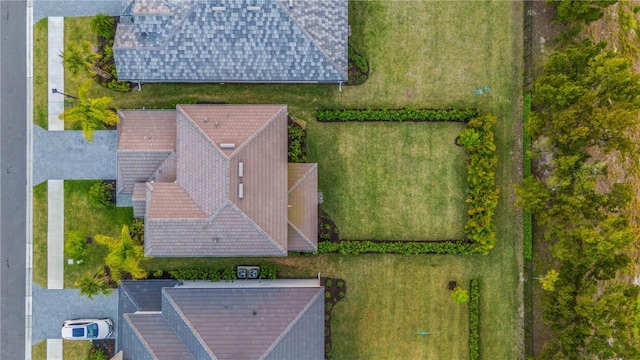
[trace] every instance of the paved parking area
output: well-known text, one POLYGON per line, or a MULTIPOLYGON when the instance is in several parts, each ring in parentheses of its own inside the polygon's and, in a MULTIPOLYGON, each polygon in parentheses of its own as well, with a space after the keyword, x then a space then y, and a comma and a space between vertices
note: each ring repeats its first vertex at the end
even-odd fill
POLYGON ((36 185, 46 180, 52 180, 115 179, 117 174, 116 158, 117 140, 117 131, 113 130, 94 131, 94 142, 89 142, 84 139, 81 131, 47 131, 35 125, 33 140, 33 184, 36 185))
POLYGON ((114 333, 111 338, 116 338, 117 334, 118 306, 118 289, 114 289, 114 291, 111 295, 107 296, 100 295, 91 300, 85 296, 81 296, 78 289, 44 289, 37 284, 33 284, 33 321, 32 344, 34 345, 45 339, 59 339, 61 336, 60 331, 62 323, 66 320, 76 318, 111 318, 114 322, 114 333))

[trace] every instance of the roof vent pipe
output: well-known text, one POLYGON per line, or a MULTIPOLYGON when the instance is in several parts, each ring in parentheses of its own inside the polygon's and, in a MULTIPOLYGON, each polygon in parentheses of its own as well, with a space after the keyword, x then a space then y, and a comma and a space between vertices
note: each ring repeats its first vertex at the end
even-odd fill
POLYGON ((261 7, 259 6, 247 6, 247 10, 250 11, 260 11, 261 9, 261 7))
POLYGON ((238 197, 239 199, 243 199, 243 183, 239 183, 238 186, 238 197))
POLYGON ((238 177, 241 178, 243 177, 243 162, 239 162, 238 165, 238 177))
POLYGON ((220 146, 221 149, 226 150, 231 150, 235 149, 235 144, 233 143, 221 143, 220 146))
POLYGON ((289 7, 292 8, 293 8, 294 4, 294 0, 289 0, 289 7))

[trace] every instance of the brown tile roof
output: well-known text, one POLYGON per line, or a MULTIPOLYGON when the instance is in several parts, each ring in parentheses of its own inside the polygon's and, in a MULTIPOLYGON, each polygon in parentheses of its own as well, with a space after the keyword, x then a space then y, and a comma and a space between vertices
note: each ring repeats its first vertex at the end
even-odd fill
POLYGON ((207 217, 193 200, 189 196, 181 186, 176 183, 147 183, 147 219, 206 219, 207 217))
MULTIPOLYGON (((135 336, 144 349, 137 350, 141 352, 145 351, 156 359, 187 360, 195 359, 161 313, 154 314, 144 313, 141 314, 133 313, 131 314, 123 314, 122 318, 128 331, 126 331, 128 337, 135 336)), ((128 353, 124 355, 132 355, 128 353)))
POLYGON ((176 110, 119 110, 120 122, 118 126, 118 150, 156 150, 175 151, 176 127, 176 110))
MULTIPOLYGON (((287 124, 286 105, 178 105, 175 115, 175 153, 132 151, 119 150, 119 177, 125 190, 132 191, 135 182, 156 181, 148 185, 153 191, 148 193, 146 207, 147 215, 145 248, 148 256, 283 256, 287 253, 290 228, 293 225, 302 242, 296 243, 296 250, 314 250, 317 242, 312 223, 304 219, 294 220, 291 226, 287 224, 288 212, 287 124), (220 144, 234 144, 233 149, 226 149, 220 144)), ((309 177, 307 185, 293 185, 293 198, 305 202, 314 193, 311 205, 304 204, 304 216, 317 218, 317 176, 315 167, 306 166, 298 176, 301 184, 309 177)), ((125 119, 122 130, 142 131, 126 123, 132 118, 130 114, 121 112, 125 119)), ((134 114, 141 119, 151 118, 134 114)), ((133 138, 122 134, 123 139, 133 138)))
POLYGON ((288 164, 288 201, 289 205, 288 212, 288 239, 289 237, 288 249, 295 251, 312 251, 317 250, 318 230, 317 173, 317 164, 309 164, 309 163, 288 164))
POLYGON ((220 360, 281 359, 298 359, 321 360, 324 354, 323 347, 324 291, 323 287, 309 288, 229 288, 225 289, 207 288, 178 288, 162 289, 167 302, 163 302, 163 314, 174 327, 178 328, 178 334, 184 339, 199 339, 197 346, 188 347, 198 358, 210 358, 204 354, 213 354, 213 358, 220 360))
POLYGON ((229 156, 239 149, 246 143, 250 143, 256 135, 260 133, 261 128, 268 126, 272 119, 281 114, 286 114, 286 107, 282 105, 216 105, 215 107, 198 105, 178 105, 177 110, 185 115, 211 142, 226 155, 229 156), (235 144, 235 149, 221 149, 220 144, 235 144))

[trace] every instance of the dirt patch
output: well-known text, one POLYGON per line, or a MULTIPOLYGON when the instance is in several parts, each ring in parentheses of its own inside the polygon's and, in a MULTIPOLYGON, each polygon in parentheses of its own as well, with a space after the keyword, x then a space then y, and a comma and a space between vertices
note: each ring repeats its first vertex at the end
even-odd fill
POLYGON ((318 225, 318 241, 325 241, 338 242, 340 241, 338 228, 335 223, 328 214, 319 207, 318 216, 319 214, 318 225))

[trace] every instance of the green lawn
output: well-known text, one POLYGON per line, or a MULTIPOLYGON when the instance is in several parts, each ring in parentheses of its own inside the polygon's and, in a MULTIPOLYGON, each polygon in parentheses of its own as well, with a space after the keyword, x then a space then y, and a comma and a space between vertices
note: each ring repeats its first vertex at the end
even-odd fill
POLYGON ((47 359, 46 355, 47 348, 46 344, 46 340, 44 340, 33 346, 32 347, 32 355, 31 359, 34 360, 45 360, 47 359))
MULTIPOLYGON (((132 208, 121 208, 113 206, 98 208, 91 204, 88 197, 89 188, 98 181, 68 181, 64 182, 65 232, 72 231, 79 231, 91 237, 101 234, 118 238, 123 224, 130 225, 133 217, 132 208)), ((98 266, 104 265, 104 258, 108 252, 106 247, 98 245, 94 242, 89 245, 89 249, 83 263, 71 265, 65 263, 64 274, 64 284, 65 288, 73 287, 77 279, 87 272, 95 272, 98 266)))
POLYGON ((47 206, 48 202, 47 195, 47 183, 44 182, 34 187, 33 192, 33 281, 37 284, 46 289, 47 287, 47 227, 48 215, 47 206))
POLYGON ((78 360, 81 359, 85 359, 89 352, 92 346, 91 341, 83 341, 63 340, 63 359, 74 359, 78 360))
POLYGON ((45 17, 34 25, 33 54, 33 74, 34 78, 33 83, 34 88, 33 93, 34 118, 34 123, 46 129, 48 122, 48 46, 48 21, 45 17))
MULTIPOLYGON (((455 280, 467 287, 471 277, 480 279, 481 297, 480 311, 481 357, 487 359, 523 359, 522 288, 518 278, 522 268, 522 214, 514 205, 513 184, 520 180, 522 150, 516 139, 521 134, 522 32, 522 4, 518 2, 351 1, 350 5, 351 43, 370 60, 371 76, 365 86, 343 87, 343 93, 334 85, 144 85, 141 92, 117 93, 94 85, 91 96, 110 95, 121 108, 166 107, 187 98, 235 103, 286 103, 292 115, 307 122, 310 161, 320 163, 319 181, 326 200, 325 205, 344 235, 360 238, 389 236, 393 238, 458 237, 461 233, 463 206, 451 197, 464 197, 463 155, 453 144, 453 137, 460 128, 457 124, 322 124, 312 121, 315 109, 325 107, 361 107, 479 108, 499 116, 495 131, 499 157, 497 180, 502 195, 496 219, 498 243, 489 256, 324 255, 251 260, 278 264, 284 276, 315 276, 319 270, 324 276, 345 277, 349 287, 347 297, 335 307, 333 321, 333 359, 468 359, 468 323, 466 306, 455 305, 448 296, 446 285, 449 280, 455 280), (473 89, 491 87, 490 94, 474 95, 473 89), (414 334, 425 330, 434 334, 423 337, 414 334), (439 185, 429 182, 439 177, 439 185), (406 184, 417 184, 409 190, 406 184)), ((66 190, 65 216, 88 231, 117 233, 122 222, 100 217, 102 212, 71 204, 66 190)), ((153 259, 144 265, 150 270, 189 267, 199 265, 221 266, 246 261, 241 259, 153 259)))

